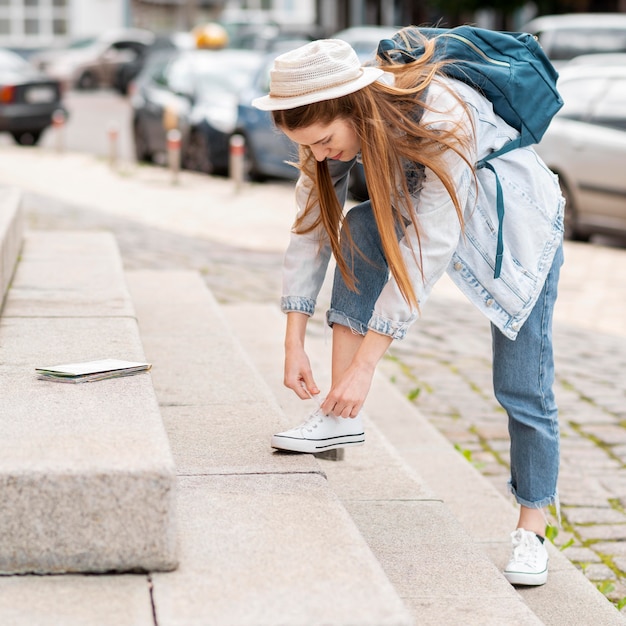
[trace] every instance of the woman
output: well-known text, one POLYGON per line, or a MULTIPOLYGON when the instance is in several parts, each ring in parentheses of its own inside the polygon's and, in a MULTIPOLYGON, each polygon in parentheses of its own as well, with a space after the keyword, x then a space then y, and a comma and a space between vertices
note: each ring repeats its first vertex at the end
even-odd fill
POLYGON ((333 338, 331 387, 319 407, 302 425, 272 437, 273 448, 311 453, 365 442, 361 413, 377 364, 394 339, 402 339, 427 299, 434 284, 445 272, 492 324, 494 394, 508 413, 511 444, 511 490, 520 506, 518 526, 512 534, 513 554, 504 574, 512 584, 540 585, 546 582, 548 556, 543 544, 546 519, 543 508, 558 501, 559 436, 557 410, 552 390, 554 376, 551 323, 562 256, 563 202, 556 179, 531 148, 518 148, 492 161, 502 186, 507 218, 503 226, 504 252, 499 278, 494 277, 498 225, 494 174, 473 164, 519 134, 494 113, 490 102, 471 87, 444 76, 441 63, 434 60, 432 43, 424 42, 425 54, 410 64, 362 67, 350 46, 339 40, 319 40, 277 57, 271 72, 270 94, 253 102, 260 109, 272 111, 276 126, 300 146, 300 175, 296 188, 298 214, 285 258, 282 309, 287 313, 284 383, 302 399, 319 394, 304 347, 307 319, 312 316, 331 253, 337 264, 328 319, 333 338), (343 214, 348 172, 358 157, 362 162, 371 199, 343 214))

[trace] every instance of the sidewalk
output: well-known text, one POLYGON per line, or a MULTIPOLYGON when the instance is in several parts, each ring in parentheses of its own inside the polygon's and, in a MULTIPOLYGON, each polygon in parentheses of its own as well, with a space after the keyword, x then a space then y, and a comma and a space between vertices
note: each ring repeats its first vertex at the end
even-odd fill
MULTIPOLYGON (((0 150, 0 183, 21 187, 36 207, 29 215, 30 228, 113 228, 130 234, 122 247, 125 263, 133 267, 161 267, 164 244, 170 254, 169 261, 201 270, 218 299, 272 301, 278 298, 280 257, 285 247, 294 210, 292 184, 248 185, 236 194, 231 181, 181 172, 175 185, 170 172, 163 169, 125 165, 113 172, 106 162, 86 155, 61 154, 35 149, 11 147, 0 150), (217 258, 228 279, 206 265, 217 258)), ((624 408, 626 385, 623 374, 626 364, 626 250, 568 242, 556 312, 557 388, 563 432, 563 458, 560 488, 565 524, 556 541, 558 545, 572 544, 564 552, 615 601, 626 596, 626 415, 624 408)), ((507 434, 501 410, 497 407, 490 388, 490 346, 487 325, 446 279, 441 281, 407 340, 396 344, 382 368, 431 420, 503 492, 507 476, 507 434)))
MULTIPOLYGON (((175 183, 170 172, 162 168, 122 163, 116 170, 111 169, 105 160, 82 154, 58 154, 54 151, 6 146, 0 150, 0 183, 15 185, 27 191, 47 196, 76 207, 84 207, 183 235, 215 241, 228 245, 257 251, 281 253, 285 248, 294 214, 293 187, 288 181, 271 184, 246 184, 238 194, 230 180, 182 172, 175 183)), ((613 248, 568 242, 566 246, 566 264, 562 272, 555 320, 583 329, 626 337, 626 269, 626 249, 613 248)), ((465 302, 464 296, 445 277, 437 287, 435 294, 465 302)))

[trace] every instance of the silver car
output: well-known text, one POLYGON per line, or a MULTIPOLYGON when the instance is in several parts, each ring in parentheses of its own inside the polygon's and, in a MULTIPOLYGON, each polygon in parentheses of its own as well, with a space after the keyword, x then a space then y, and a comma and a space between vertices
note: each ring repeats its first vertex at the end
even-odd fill
POLYGON ((558 87, 565 104, 553 120, 537 149, 540 156, 559 177, 562 189, 567 201, 565 225, 567 238, 585 240, 595 233, 626 235, 626 65, 578 64, 561 68, 558 87))
POLYGON ((537 17, 525 25, 522 30, 536 36, 547 55, 555 66, 559 70, 570 60, 579 55, 601 53, 621 53, 626 52, 626 13, 573 13, 572 14, 548 15, 537 17))

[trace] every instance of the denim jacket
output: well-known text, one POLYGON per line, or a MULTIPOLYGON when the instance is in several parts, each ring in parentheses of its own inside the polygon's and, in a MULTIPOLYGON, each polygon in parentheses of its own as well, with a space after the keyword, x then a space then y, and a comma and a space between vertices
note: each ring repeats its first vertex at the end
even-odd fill
MULTIPOLYGON (((499 177, 503 192, 505 212, 503 226, 504 254, 500 278, 494 278, 498 226, 495 175, 487 169, 472 170, 453 150, 447 150, 446 157, 464 213, 464 230, 460 225, 452 200, 439 179, 427 168, 418 174, 419 184, 415 184, 415 172, 405 172, 419 229, 421 246, 421 269, 416 263, 420 248, 415 230, 409 225, 400 246, 420 307, 424 305, 435 283, 446 271, 459 289, 508 338, 514 340, 537 300, 562 239, 564 202, 557 179, 531 147, 514 150, 491 161, 499 177)), ((469 122, 462 106, 441 84, 430 84, 426 101, 434 110, 424 110, 421 123, 433 128, 449 128, 461 123, 474 139, 469 162, 475 163, 519 134, 493 112, 491 103, 471 87, 452 79, 443 79, 461 95, 472 116, 469 122)), ((330 257, 330 250, 326 234, 321 227, 305 235, 292 234, 284 260, 282 310, 303 312, 312 316, 330 257)), ((410 306, 403 297, 392 274, 378 298, 368 328, 400 340, 419 315, 419 309, 410 306)), ((329 164, 340 202, 346 200, 349 170, 355 162, 333 162, 329 164)), ((296 185, 296 201, 299 213, 304 210, 312 182, 302 174, 296 185)))

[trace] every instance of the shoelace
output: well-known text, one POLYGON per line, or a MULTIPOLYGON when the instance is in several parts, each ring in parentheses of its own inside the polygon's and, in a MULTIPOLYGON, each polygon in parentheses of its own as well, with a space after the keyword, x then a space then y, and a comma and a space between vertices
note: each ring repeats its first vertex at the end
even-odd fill
POLYGON ((327 415, 322 411, 321 406, 322 400, 318 397, 311 394, 303 382, 300 384, 309 397, 317 406, 317 407, 302 424, 300 428, 301 428, 309 432, 318 427, 318 425, 322 423, 323 419, 327 415))
POLYGON ((303 423, 300 428, 307 431, 307 432, 311 432, 321 424, 325 415, 322 410, 318 407, 311 413, 303 423))
POLYGON ((512 533, 513 553, 513 559, 517 562, 524 562, 531 566, 535 566, 538 556, 539 542, 532 534, 519 529, 512 533))

